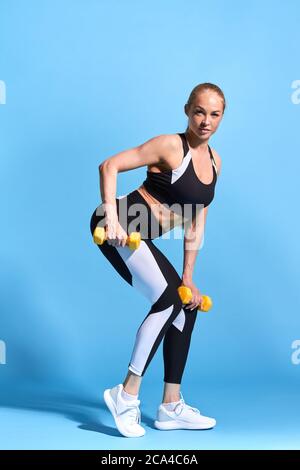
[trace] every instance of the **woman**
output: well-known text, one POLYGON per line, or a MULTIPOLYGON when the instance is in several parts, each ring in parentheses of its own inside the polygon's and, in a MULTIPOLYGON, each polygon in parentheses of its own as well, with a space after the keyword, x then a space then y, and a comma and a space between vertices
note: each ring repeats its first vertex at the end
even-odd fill
POLYGON ((106 241, 98 247, 121 276, 132 286, 138 289, 151 302, 151 307, 137 332, 133 351, 124 382, 104 391, 104 399, 115 420, 116 425, 121 434, 127 437, 138 437, 146 434, 141 422, 138 396, 142 378, 163 337, 164 381, 163 401, 158 408, 155 427, 162 430, 177 429, 207 429, 215 426, 217 420, 201 415, 199 410, 186 404, 180 390, 181 381, 187 358, 192 332, 197 315, 197 307, 202 301, 201 293, 193 281, 193 271, 203 232, 209 203, 213 200, 216 181, 220 173, 221 160, 217 152, 208 145, 209 138, 216 132, 225 111, 225 98, 221 89, 212 83, 202 83, 193 89, 184 109, 188 119, 188 126, 185 133, 159 135, 136 147, 117 154, 103 161, 99 167, 102 203, 92 214, 90 226, 92 235, 97 226, 104 225, 106 232, 106 241), (181 278, 170 262, 156 246, 152 240, 184 221, 185 225, 184 236, 184 264, 181 278), (117 173, 134 169, 146 165, 148 167, 147 178, 139 188, 123 196, 116 197, 117 173), (139 247, 133 251, 126 245, 127 237, 133 231, 140 231, 141 241, 139 247), (193 296, 190 303, 183 305, 177 290, 181 284, 190 288, 193 296), (135 230, 133 215, 136 206, 143 215, 139 227, 135 230), (191 210, 188 217, 179 210, 187 207, 191 210))

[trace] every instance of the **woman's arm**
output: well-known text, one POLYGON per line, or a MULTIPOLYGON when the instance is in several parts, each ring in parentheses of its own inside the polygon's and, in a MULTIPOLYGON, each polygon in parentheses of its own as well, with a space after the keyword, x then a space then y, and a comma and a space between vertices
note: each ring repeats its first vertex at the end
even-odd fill
POLYGON ((199 216, 197 215, 185 232, 184 239, 184 258, 182 280, 182 284, 187 287, 189 287, 192 293, 192 298, 188 305, 185 305, 185 308, 191 310, 197 308, 202 301, 202 297, 200 291, 196 286, 193 281, 193 273, 196 259, 201 241, 203 240, 204 235, 204 231, 208 208, 208 206, 201 210, 199 216))
MULTIPOLYGON (((193 282, 193 273, 196 259, 200 245, 203 239, 208 209, 207 205, 202 211, 201 209, 197 224, 197 219, 192 221, 191 226, 188 225, 185 231, 184 242, 184 257, 182 279, 182 284, 191 289, 193 297, 190 303, 184 308, 191 309, 197 308, 202 301, 201 293, 193 282)), ((212 149, 216 161, 218 177, 219 177, 221 168, 221 158, 214 149, 212 149)))
POLYGON ((182 279, 184 284, 186 285, 185 282, 192 282, 195 263, 199 248, 204 236, 204 232, 207 214, 208 206, 201 210, 193 220, 187 227, 184 233, 184 253, 183 268, 182 279))
POLYGON ((117 173, 127 171, 144 166, 161 164, 166 162, 174 150, 174 146, 178 145, 177 143, 176 136, 169 134, 164 134, 152 138, 139 146, 123 151, 112 156, 103 161, 99 166, 100 178, 100 188, 102 201, 106 204, 110 204, 116 208, 117 173))
POLYGON ((176 136, 169 134, 155 137, 138 146, 119 153, 105 160, 99 165, 100 181, 100 190, 107 228, 107 242, 112 246, 120 245, 124 246, 126 242, 127 234, 119 224, 118 219, 116 202, 117 180, 118 173, 130 170, 147 165, 153 165, 166 162, 174 152, 174 147, 177 143, 176 136))

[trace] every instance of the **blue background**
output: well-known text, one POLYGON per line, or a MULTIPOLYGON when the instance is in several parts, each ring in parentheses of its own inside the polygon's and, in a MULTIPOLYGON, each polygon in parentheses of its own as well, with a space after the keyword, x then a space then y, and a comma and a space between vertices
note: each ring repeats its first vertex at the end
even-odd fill
MULTIPOLYGON (((300 106, 293 97, 292 81, 299 79, 299 26, 300 6, 298 1, 186 1, 82 0, 20 1, 2 0, 0 7, 0 79, 6 84, 6 103, 0 106, 0 167, 1 188, 0 339, 6 343, 6 364, 0 365, 1 408, 0 448, 46 448, 143 449, 300 448, 299 404, 300 366, 292 363, 292 342, 300 338, 299 303, 299 128, 300 106), (205 432, 186 431, 160 432, 153 428, 156 409, 162 398, 163 376, 161 345, 146 372, 140 392, 142 417, 147 433, 142 439, 121 438, 101 398, 104 389, 124 381, 136 333, 149 308, 148 301, 119 277, 92 241, 89 229, 90 216, 100 201, 98 164, 111 155, 138 145, 156 135, 185 131, 187 120, 183 108, 193 86, 206 81, 218 84, 226 94, 227 106, 222 123, 210 143, 221 155, 223 168, 207 218, 204 248, 198 254, 194 279, 201 292, 211 295, 215 304, 209 315, 199 313, 181 388, 186 402, 218 420, 216 428, 205 432)), ((146 176, 146 167, 119 174, 117 195, 126 194, 139 186, 146 176)), ((155 240, 181 274, 183 259, 182 239, 155 240)))

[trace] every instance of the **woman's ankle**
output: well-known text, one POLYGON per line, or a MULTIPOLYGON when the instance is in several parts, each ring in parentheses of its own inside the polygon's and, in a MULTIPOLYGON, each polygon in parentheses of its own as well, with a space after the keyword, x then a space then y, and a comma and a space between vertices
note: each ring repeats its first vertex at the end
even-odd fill
POLYGON ((180 391, 181 387, 181 383, 176 383, 166 382, 165 380, 164 384, 163 395, 163 399, 162 403, 174 403, 179 401, 181 397, 181 393, 180 391))
POLYGON ((140 388, 142 380, 142 377, 135 374, 130 371, 129 371, 124 381, 123 382, 123 387, 124 391, 132 395, 138 395, 139 393, 140 388))
POLYGON ((162 403, 174 403, 180 401, 180 396, 176 395, 173 396, 163 397, 162 403))

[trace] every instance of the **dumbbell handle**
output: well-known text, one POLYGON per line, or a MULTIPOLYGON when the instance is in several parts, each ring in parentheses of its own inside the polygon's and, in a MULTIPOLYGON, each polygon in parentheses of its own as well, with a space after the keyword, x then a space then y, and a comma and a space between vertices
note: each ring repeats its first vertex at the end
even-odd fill
MULTIPOLYGON (((191 289, 183 285, 182 285, 178 287, 178 292, 180 296, 182 301, 184 304, 188 304, 191 300, 193 296, 192 293, 191 289)), ((202 295, 202 301, 203 302, 198 305, 198 310, 205 312, 209 311, 211 309, 212 305, 212 301, 210 297, 206 295, 202 295)))
MULTIPOLYGON (((139 232, 131 232, 129 236, 127 237, 126 244, 130 249, 134 250, 138 248, 140 244, 141 238, 141 236, 139 232)), ((96 244, 101 245, 106 241, 107 235, 105 230, 104 227, 96 227, 93 233, 93 239, 96 244)))

